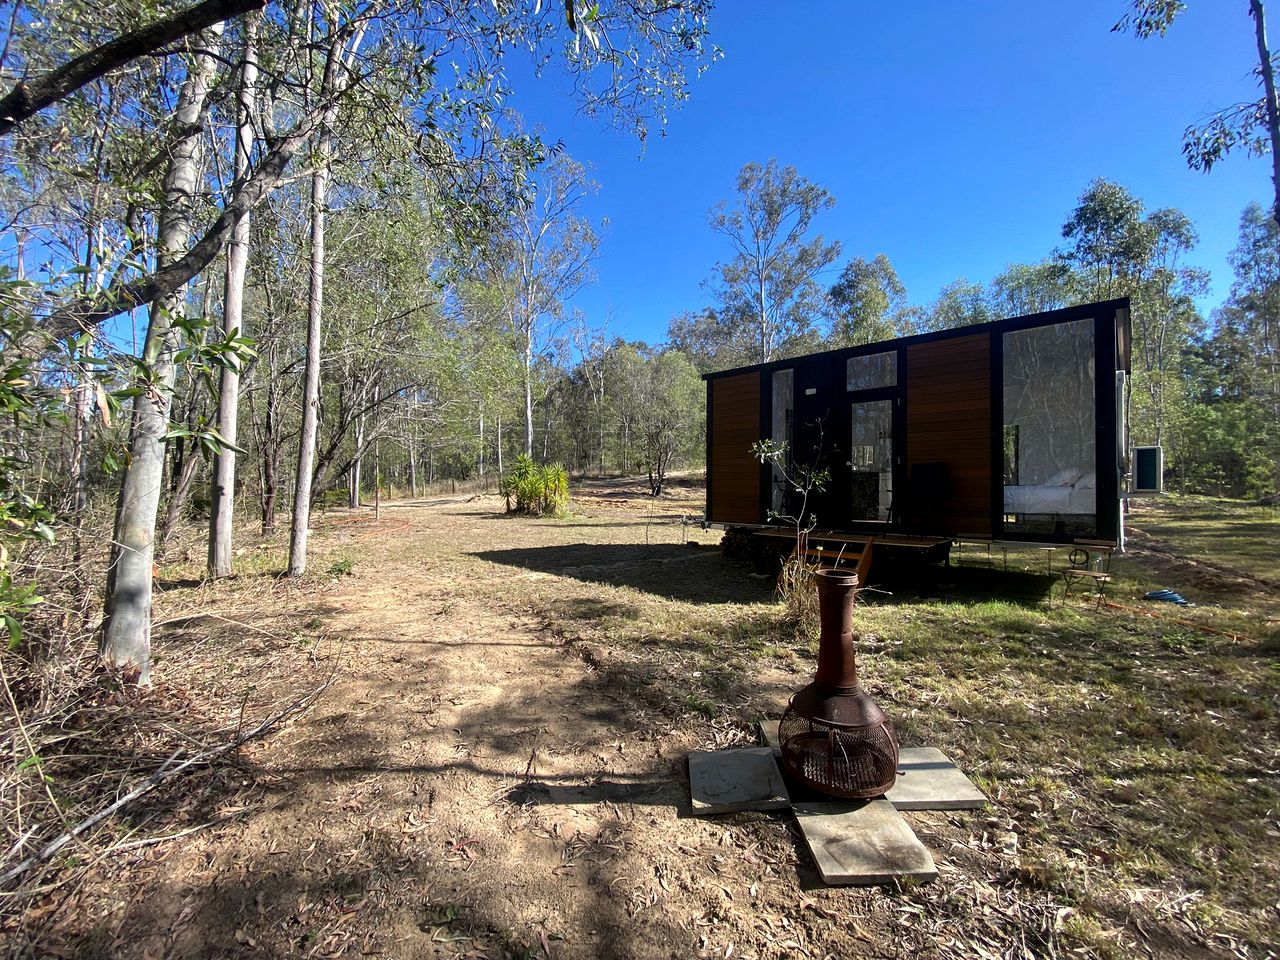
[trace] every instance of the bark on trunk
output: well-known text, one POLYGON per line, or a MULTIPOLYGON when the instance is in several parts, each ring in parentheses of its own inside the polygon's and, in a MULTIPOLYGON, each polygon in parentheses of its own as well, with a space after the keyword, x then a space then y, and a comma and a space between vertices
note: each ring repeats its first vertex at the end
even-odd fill
POLYGON ((303 396, 303 414, 294 495, 288 572, 291 577, 301 577, 306 571, 308 530, 312 493, 312 475, 315 456, 319 412, 320 362, 324 272, 324 248, 327 193, 331 174, 332 140, 331 128, 337 110, 330 110, 321 126, 318 148, 318 165, 312 177, 310 281, 306 357, 303 396))
POLYGON ((532 340, 531 336, 526 341, 526 345, 524 362, 525 366, 525 418, 526 422, 525 441, 525 454, 531 458, 533 453, 534 431, 532 389, 532 340))
POLYGON ((11 92, 0 100, 0 137, 40 110, 57 102, 85 85, 130 61, 154 52, 180 38, 212 27, 233 17, 251 10, 261 10, 266 0, 205 0, 190 8, 142 28, 124 34, 37 78, 19 81, 11 92))
POLYGON ((418 494, 417 487, 416 454, 414 442, 410 439, 408 443, 408 469, 411 498, 416 499, 418 494))
MULTIPOLYGON (((208 565, 211 578, 231 576, 233 569, 233 521, 240 376, 238 362, 234 358, 220 373, 218 429, 227 444, 215 456, 211 491, 208 565)), ((240 88, 238 94, 238 124, 235 144, 234 173, 237 192, 248 176, 254 140, 252 115, 257 77, 256 48, 258 15, 251 15, 245 22, 240 88)), ((243 335, 243 298, 249 251, 251 211, 246 208, 237 215, 228 244, 223 307, 223 334, 229 338, 243 335)))
POLYGON ((1272 214, 1276 223, 1280 227, 1280 97, 1277 93, 1275 77, 1266 31, 1265 10, 1262 0, 1250 0, 1250 11, 1255 24, 1255 37, 1266 102, 1267 128, 1271 147, 1272 177, 1275 196, 1272 214))
POLYGON ((349 471, 348 482, 349 491, 348 505, 350 509, 358 509, 361 505, 362 479, 362 460, 365 441, 364 430, 364 417, 360 416, 356 424, 355 437, 355 454, 349 471))
POLYGON ((200 461, 198 457, 190 457, 184 463, 177 476, 174 490, 171 494, 158 540, 159 549, 162 554, 170 541, 184 509, 189 500, 200 461))
POLYGON ((500 478, 504 472, 503 461, 502 424, 501 413, 498 413, 496 421, 496 459, 498 474, 500 478))
MULTIPOLYGON (((135 674, 138 684, 150 683, 150 642, 154 538, 164 462, 164 442, 176 371, 175 358, 180 338, 171 321, 185 299, 180 289, 152 305, 143 355, 154 378, 147 391, 135 398, 130 438, 130 458, 122 481, 106 595, 104 628, 99 652, 107 665, 135 674)), ((195 196, 200 180, 199 158, 202 110, 217 66, 217 53, 222 31, 220 25, 202 34, 180 94, 174 122, 184 132, 175 142, 163 185, 163 198, 157 233, 157 261, 161 266, 181 256, 187 245, 195 196)))

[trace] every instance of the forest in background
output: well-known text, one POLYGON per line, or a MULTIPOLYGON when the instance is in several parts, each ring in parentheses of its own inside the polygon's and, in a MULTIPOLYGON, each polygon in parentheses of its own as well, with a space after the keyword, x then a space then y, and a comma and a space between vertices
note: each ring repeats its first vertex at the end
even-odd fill
MULTIPOLYGON (((439 480, 490 483, 520 454, 579 472, 645 472, 656 495, 672 467, 700 465, 705 427, 701 372, 1118 296, 1134 298, 1133 440, 1165 445, 1171 484, 1186 491, 1270 499, 1280 486, 1280 212, 1252 206, 1241 214, 1233 287, 1222 305, 1203 311, 1206 276, 1195 265, 1195 225, 1175 209, 1149 208, 1127 188, 1099 178, 1065 211, 1061 249, 1031 252, 986 284, 957 279, 930 301, 912 301, 884 254, 848 250, 821 234, 822 212, 836 202, 823 187, 775 159, 746 165, 707 223, 723 240, 724 260, 707 266, 707 306, 671 318, 665 344, 633 343, 609 319, 573 310, 608 229, 584 215, 594 176, 555 139, 508 111, 511 58, 569 76, 579 108, 643 139, 719 55, 708 36, 709 0, 597 4, 428 2, 327 3, 208 0, 191 5, 36 0, 4 6, 0 72, 9 91, 0 101, 0 411, 0 676, 9 711, 0 886, 41 888, 45 865, 159 778, 229 753, 265 728, 235 729, 212 753, 194 749, 182 728, 146 726, 154 581, 176 530, 206 528, 210 580, 244 571, 252 535, 287 536, 291 577, 306 575, 312 507, 332 501, 355 505, 386 486, 412 494, 439 480)), ((1206 149, 1267 152, 1267 140, 1231 140, 1249 124, 1222 128, 1206 149)), ((1277 130, 1274 85, 1252 118, 1277 130)), ((1169 15, 1181 5, 1138 3, 1169 15)))
MULTIPOLYGON (((706 422, 700 372, 1121 296, 1133 297, 1132 440, 1165 446, 1170 479, 1182 490, 1265 498, 1280 488, 1280 257, 1276 221, 1256 205, 1243 212, 1230 297, 1207 317, 1200 308, 1208 277, 1195 266, 1196 227, 1178 209, 1149 209, 1125 187, 1101 178, 1088 185, 1063 223, 1063 246, 1013 264, 986 284, 957 279, 925 305, 913 303, 884 254, 847 253, 820 232, 822 213, 836 202, 826 189, 775 159, 742 167, 731 194, 707 214, 726 256, 708 267, 707 307, 671 318, 666 344, 631 343, 609 320, 573 309, 608 231, 583 213, 597 185, 581 162, 508 109, 510 58, 569 75, 581 108, 643 138, 719 54, 707 38, 710 3, 659 5, 633 0, 606 7, 393 3, 356 5, 207 0, 182 13, 57 3, 13 5, 2 53, 5 74, 26 78, 6 98, 0 285, 5 349, 3 504, 10 547, 59 539, 76 563, 107 555, 102 647, 108 661, 146 673, 151 585, 157 555, 182 519, 209 523, 209 576, 234 572, 236 518, 251 513, 268 536, 288 511, 291 575, 305 573, 310 509, 332 498, 356 506, 374 490, 496 478, 517 453, 578 472, 647 472, 655 495, 672 466, 700 464, 706 422), (145 45, 65 90, 47 80, 106 49, 112 36, 145 45), (115 511, 111 538, 86 537, 84 522, 94 508, 115 511), (148 48, 132 21, 144 14, 174 28, 148 48)), ((1272 93, 1246 122, 1197 144, 1203 168, 1275 111, 1272 93)), ((15 639, 35 596, 6 564, 4 622, 15 639)), ((1181 6, 1138 3, 1126 28, 1146 37, 1169 26, 1181 6)), ((1262 137, 1242 143, 1249 152, 1266 152, 1262 137)))

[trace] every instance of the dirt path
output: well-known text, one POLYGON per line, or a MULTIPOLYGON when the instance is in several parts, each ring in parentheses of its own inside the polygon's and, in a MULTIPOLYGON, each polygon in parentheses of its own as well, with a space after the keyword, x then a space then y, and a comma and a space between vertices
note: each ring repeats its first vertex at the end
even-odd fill
MULTIPOLYGON (((345 643, 342 672, 317 706, 292 728, 251 752, 265 801, 248 819, 175 848, 160 882, 118 924, 112 948, 144 956, 445 956, 665 957, 713 947, 717 956, 748 933, 728 904, 757 902, 764 910, 757 923, 783 956, 800 946, 805 931, 768 906, 791 898, 797 853, 789 833, 738 819, 740 829, 689 818, 684 756, 698 741, 578 655, 548 621, 523 608, 521 591, 558 590, 559 575, 460 556, 447 531, 470 507, 463 500, 384 513, 401 533, 388 544, 353 528, 349 541, 378 540, 377 553, 359 563, 357 576, 337 580, 304 611, 345 643)), ((655 577, 686 578, 678 556, 652 558, 655 577)), ((573 544, 564 547, 570 575, 618 564, 576 563, 573 544)), ((553 538, 573 532, 548 526, 553 538)))
MULTIPOLYGON (((165 602, 231 611, 218 636, 208 620, 185 625, 195 671, 182 681, 194 690, 201 665, 234 664, 235 682, 210 680, 201 701, 225 703, 247 682, 260 701, 281 697, 281 675, 302 687, 336 666, 333 683, 311 711, 247 751, 218 812, 230 822, 122 859, 78 922, 86 932, 63 956, 175 957, 590 958, 931 958, 1153 955, 1113 931, 1130 928, 1167 958, 1219 958, 1230 952, 1188 940, 1174 915, 1090 886, 1089 921, 1072 919, 1083 894, 1070 892, 1057 837, 1071 825, 1038 826, 1067 790, 1045 779, 1082 719, 1068 712, 1062 728, 1031 717, 1021 698, 1004 692, 1006 630, 1047 639, 1068 611, 994 606, 967 659, 947 664, 934 639, 965 630, 974 606, 909 604, 865 611, 865 628, 892 630, 892 636, 864 635, 872 694, 897 709, 903 735, 942 746, 987 782, 996 802, 988 811, 907 815, 940 866, 936 883, 895 888, 826 888, 820 883, 787 813, 749 813, 706 819, 690 816, 685 758, 688 751, 744 743, 756 718, 775 715, 812 672, 812 652, 779 624, 770 584, 713 549, 719 535, 680 522, 698 509, 700 491, 675 485, 660 503, 634 495, 637 483, 585 483, 568 520, 514 520, 503 516, 499 499, 459 497, 385 506, 381 515, 334 513, 314 541, 316 579, 297 587, 272 578, 176 590, 165 602), (1003 767, 1020 753, 1001 739, 1043 730, 1051 763, 1003 767), (992 680, 945 704, 947 686, 987 671, 992 680), (970 727, 976 703, 993 719, 970 727), (903 653, 907 636, 923 650, 916 659, 903 653)), ((1099 637, 1070 635, 1072 657, 1099 637)), ((1181 904, 1186 890, 1176 882, 1159 895, 1181 904)), ((176 646, 179 634, 164 633, 156 649, 176 646)), ((1026 669, 1053 672, 1048 660, 1032 659, 1026 669)), ((1072 855, 1096 856, 1089 838, 1072 855)))

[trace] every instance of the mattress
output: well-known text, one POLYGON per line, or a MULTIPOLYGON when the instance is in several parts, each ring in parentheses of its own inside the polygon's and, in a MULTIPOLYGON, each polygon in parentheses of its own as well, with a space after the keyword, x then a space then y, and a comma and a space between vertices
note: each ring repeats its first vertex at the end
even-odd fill
POLYGON ((1004 487, 1004 512, 1022 514, 1096 514, 1096 488, 1071 485, 1019 485, 1004 487))

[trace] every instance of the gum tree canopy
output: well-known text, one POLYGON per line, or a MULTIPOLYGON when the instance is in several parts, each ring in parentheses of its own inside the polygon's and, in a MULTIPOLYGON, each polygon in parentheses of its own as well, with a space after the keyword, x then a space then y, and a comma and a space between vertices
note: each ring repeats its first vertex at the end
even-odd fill
MULTIPOLYGON (((1271 155, 1273 185, 1275 192, 1272 217, 1280 226, 1280 98, 1277 93, 1275 74, 1275 53, 1269 48, 1264 0, 1249 0, 1249 11, 1252 19, 1258 60, 1254 70, 1262 90, 1262 96, 1255 100, 1236 104, 1218 111, 1201 124, 1188 126, 1184 134, 1183 152, 1192 168, 1207 172, 1232 149, 1241 148, 1252 156, 1271 155)), ((1112 28, 1117 31, 1131 31, 1143 39, 1156 35, 1164 35, 1172 23, 1187 8, 1183 0, 1134 0, 1131 10, 1112 28)))

